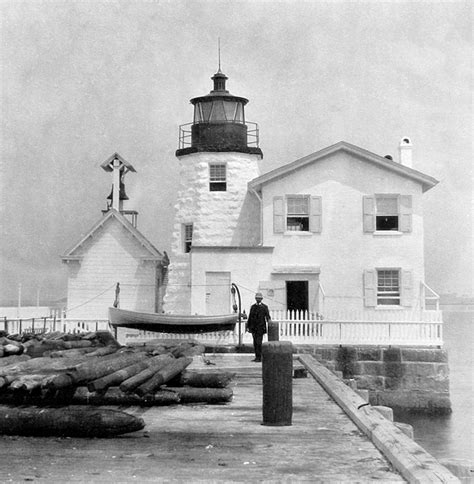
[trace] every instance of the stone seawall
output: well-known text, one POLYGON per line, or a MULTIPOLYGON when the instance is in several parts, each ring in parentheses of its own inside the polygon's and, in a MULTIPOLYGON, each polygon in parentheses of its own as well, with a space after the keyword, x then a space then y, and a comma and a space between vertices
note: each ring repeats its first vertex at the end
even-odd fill
POLYGON ((344 379, 354 379, 357 383, 357 388, 368 390, 370 404, 388 406, 395 410, 401 410, 434 414, 451 414, 451 404, 449 394, 449 376, 448 359, 446 350, 439 348, 359 346, 322 347, 310 345, 295 345, 298 353, 310 354, 331 370, 340 371, 344 379))

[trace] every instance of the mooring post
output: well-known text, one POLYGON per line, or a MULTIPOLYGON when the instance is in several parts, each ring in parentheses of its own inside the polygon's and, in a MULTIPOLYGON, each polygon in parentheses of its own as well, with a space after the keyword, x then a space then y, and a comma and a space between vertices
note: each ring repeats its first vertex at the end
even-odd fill
POLYGON ((262 367, 263 389, 263 425, 274 426, 288 426, 292 425, 292 386, 293 364, 293 346, 291 342, 284 341, 280 342, 276 341, 271 341, 262 345, 262 367))
POLYGON ((279 341, 279 322, 271 321, 268 324, 268 341, 279 341))

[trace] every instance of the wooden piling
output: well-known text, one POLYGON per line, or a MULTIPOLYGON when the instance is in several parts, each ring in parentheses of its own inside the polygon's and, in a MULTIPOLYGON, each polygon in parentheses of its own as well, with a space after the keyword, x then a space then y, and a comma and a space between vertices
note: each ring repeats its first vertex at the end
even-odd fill
POLYGON ((293 346, 291 342, 283 341, 281 342, 275 341, 262 344, 263 409, 262 407, 263 418, 263 425, 274 426, 288 426, 292 424, 292 386, 293 364, 293 346))

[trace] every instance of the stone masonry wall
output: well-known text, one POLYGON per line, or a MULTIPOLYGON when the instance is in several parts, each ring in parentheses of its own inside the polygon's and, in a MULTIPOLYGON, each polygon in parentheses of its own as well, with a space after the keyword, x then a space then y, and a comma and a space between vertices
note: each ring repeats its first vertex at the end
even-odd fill
POLYGON ((422 412, 432 414, 447 414, 451 412, 451 404, 449 396, 449 376, 448 359, 446 350, 438 348, 400 347, 344 346, 338 347, 317 347, 306 345, 297 345, 298 352, 311 354, 330 369, 342 372, 344 379, 354 379, 357 383, 357 389, 365 389, 369 391, 369 400, 372 405, 381 405, 388 406, 396 410, 408 410, 414 412, 422 412))
POLYGON ((260 235, 260 213, 258 203, 254 195, 249 194, 247 190, 247 182, 259 175, 258 162, 260 155, 231 152, 202 152, 179 157, 180 169, 180 183, 176 202, 169 272, 169 281, 164 299, 164 312, 189 314, 192 306, 193 291, 191 285, 191 254, 185 254, 183 246, 183 224, 193 224, 192 246, 254 246, 258 244, 260 235), (225 163, 227 168, 227 190, 222 192, 210 192, 209 187, 209 163, 225 163))

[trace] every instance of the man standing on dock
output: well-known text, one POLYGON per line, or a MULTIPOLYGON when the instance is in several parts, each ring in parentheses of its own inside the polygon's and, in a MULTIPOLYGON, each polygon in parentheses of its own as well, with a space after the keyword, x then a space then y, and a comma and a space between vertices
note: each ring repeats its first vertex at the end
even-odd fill
POLYGON ((252 361, 261 362, 262 347, 263 335, 267 333, 267 322, 272 321, 269 313, 268 306, 262 303, 263 296, 259 291, 255 295, 256 303, 251 306, 248 318, 246 329, 252 334, 255 354, 255 359, 252 361))

